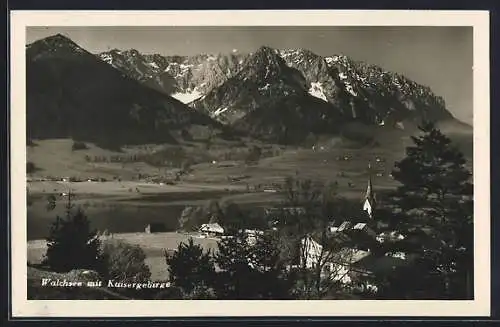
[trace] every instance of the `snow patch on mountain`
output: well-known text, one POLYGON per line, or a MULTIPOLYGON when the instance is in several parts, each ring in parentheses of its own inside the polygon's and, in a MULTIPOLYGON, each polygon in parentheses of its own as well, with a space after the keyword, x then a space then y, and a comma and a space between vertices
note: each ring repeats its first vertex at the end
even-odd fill
POLYGON ((308 91, 309 94, 315 97, 325 101, 328 101, 326 96, 324 92, 322 84, 319 82, 314 82, 310 84, 312 85, 308 91))
POLYGON ((334 55, 334 56, 325 57, 325 61, 326 61, 328 65, 331 65, 336 63, 339 62, 340 57, 338 55, 334 55))
POLYGON ((111 65, 113 65, 113 57, 109 54, 104 54, 102 55, 101 56, 101 60, 102 60, 107 63, 111 65))
POLYGON ((186 104, 191 102, 203 96, 203 94, 199 92, 199 91, 195 89, 196 90, 188 90, 187 92, 177 93, 171 94, 172 97, 186 104))
POLYGON ((349 82, 345 82, 344 84, 345 86, 347 91, 354 96, 357 96, 357 94, 354 90, 352 86, 349 82))
POLYGON ((222 108, 218 108, 212 115, 212 117, 216 117, 228 110, 228 107, 224 107, 222 108))
POLYGON ((159 66, 154 62, 148 62, 147 64, 155 69, 159 69, 159 66))

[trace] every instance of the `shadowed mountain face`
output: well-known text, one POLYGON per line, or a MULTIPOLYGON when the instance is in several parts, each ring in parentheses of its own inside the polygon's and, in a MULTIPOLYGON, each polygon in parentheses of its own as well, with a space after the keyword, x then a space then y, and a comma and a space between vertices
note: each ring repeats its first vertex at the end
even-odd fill
POLYGON ((26 49, 27 81, 27 129, 28 139, 58 138, 71 137, 81 140, 94 142, 107 147, 125 144, 156 143, 176 143, 174 132, 195 125, 210 125, 217 128, 221 126, 207 116, 194 111, 178 100, 141 85, 135 80, 118 71, 63 36, 56 35, 28 45, 26 49))

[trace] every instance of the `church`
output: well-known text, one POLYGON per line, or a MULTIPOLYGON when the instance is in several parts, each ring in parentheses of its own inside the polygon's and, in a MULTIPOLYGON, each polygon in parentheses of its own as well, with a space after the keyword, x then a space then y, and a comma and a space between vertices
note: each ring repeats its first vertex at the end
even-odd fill
POLYGON ((365 195, 363 201, 363 210, 368 214, 370 218, 373 218, 373 212, 375 208, 376 204, 376 199, 375 194, 373 189, 372 180, 371 169, 371 165, 369 162, 368 167, 369 175, 368 179, 368 183, 365 195))
MULTIPOLYGON (((329 225, 328 230, 331 233, 335 233, 353 231, 353 230, 364 231, 366 234, 373 235, 374 231, 370 229, 369 225, 373 225, 368 221, 360 220, 354 217, 341 217, 345 219, 334 221, 329 225)), ((369 162, 368 167, 368 178, 367 187, 365 192, 361 199, 361 205, 362 211, 366 212, 367 216, 372 219, 377 203, 372 181, 371 166, 369 162)))

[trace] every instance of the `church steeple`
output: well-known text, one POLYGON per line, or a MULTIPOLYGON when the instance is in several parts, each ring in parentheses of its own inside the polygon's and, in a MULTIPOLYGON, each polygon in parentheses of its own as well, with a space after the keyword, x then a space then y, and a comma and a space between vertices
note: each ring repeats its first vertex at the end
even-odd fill
POLYGON ((367 212, 370 217, 372 217, 372 212, 375 206, 375 194, 373 190, 372 180, 371 169, 371 164, 372 163, 368 162, 368 176, 369 174, 367 187, 364 199, 363 210, 367 212))
POLYGON ((368 182, 366 191, 365 195, 365 199, 372 199, 373 197, 373 190, 372 181, 371 168, 371 164, 372 163, 368 162, 368 182))

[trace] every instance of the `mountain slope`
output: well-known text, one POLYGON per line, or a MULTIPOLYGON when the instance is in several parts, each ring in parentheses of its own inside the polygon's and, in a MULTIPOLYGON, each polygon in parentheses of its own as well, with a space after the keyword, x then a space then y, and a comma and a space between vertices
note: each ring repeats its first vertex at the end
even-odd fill
POLYGON ((266 47, 262 47, 247 59, 243 67, 238 73, 220 86, 213 89, 203 97, 191 103, 194 108, 208 114, 218 120, 257 137, 275 141, 294 142, 304 138, 309 132, 322 132, 333 131, 341 121, 340 112, 332 104, 318 99, 307 92, 307 86, 304 77, 296 70, 287 66, 276 50, 266 47), (294 132, 290 133, 293 128, 294 132))
POLYGON ((34 42, 26 47, 27 83, 27 127, 28 139, 58 138, 69 137, 81 140, 94 142, 102 146, 118 146, 123 144, 162 143, 176 143, 174 132, 196 125, 210 125, 216 127, 221 126, 208 117, 196 112, 177 100, 141 85, 135 80, 108 65, 60 34, 34 42))

